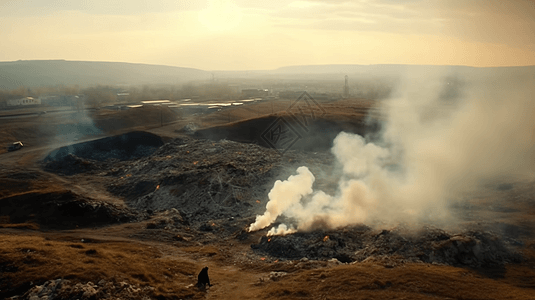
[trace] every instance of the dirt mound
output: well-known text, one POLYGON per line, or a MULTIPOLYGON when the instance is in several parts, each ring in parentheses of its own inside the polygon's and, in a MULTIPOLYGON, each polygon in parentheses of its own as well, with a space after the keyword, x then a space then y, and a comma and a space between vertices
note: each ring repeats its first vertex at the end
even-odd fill
POLYGON ((109 159, 128 160, 138 158, 152 154, 156 149, 164 144, 163 140, 158 136, 147 132, 139 131, 135 131, 120 135, 66 146, 53 151, 44 159, 45 162, 63 159, 70 154, 86 159, 101 161, 109 159))
POLYGON ((133 162, 118 170, 116 175, 121 177, 112 181, 109 189, 112 193, 126 198, 128 205, 135 209, 157 211, 175 208, 179 210, 189 222, 205 222, 210 219, 226 218, 243 214, 253 214, 250 209, 254 205, 258 206, 254 199, 260 199, 270 184, 266 185, 271 179, 269 172, 273 166, 280 161, 280 157, 275 150, 267 149, 254 145, 241 144, 229 141, 214 143, 209 141, 192 139, 177 139, 162 147, 151 156, 133 162), (261 190, 253 188, 257 186, 264 186, 261 190))
POLYGON ((94 161, 86 160, 69 153, 65 156, 60 159, 55 160, 51 160, 46 163, 43 168, 47 171, 64 175, 72 175, 100 169, 98 165, 94 161))
POLYGON ((307 233, 297 233, 285 236, 262 237, 259 243, 251 245, 254 250, 265 253, 277 258, 288 259, 299 259, 303 258, 327 260, 335 258, 342 262, 380 261, 390 266, 400 263, 409 262, 420 262, 458 266, 481 267, 493 267, 502 266, 507 263, 520 262, 523 258, 496 236, 488 232, 470 231, 455 234, 451 234, 441 230, 427 228, 417 233, 411 233, 401 229, 376 231, 364 226, 360 226, 333 231, 318 231, 307 233))
POLYGON ((0 206, 3 209, 0 211, 1 223, 7 224, 28 223, 36 223, 49 228, 70 228, 88 226, 92 226, 131 221, 138 219, 139 214, 125 207, 120 207, 104 202, 95 201, 91 199, 78 195, 70 191, 56 191, 43 193, 39 192, 30 192, 0 199, 0 206))
POLYGON ((296 119, 289 116, 290 115, 271 115, 237 122, 226 125, 213 127, 195 131, 195 137, 216 140, 226 139, 244 143, 252 143, 267 147, 271 147, 266 141, 266 133, 271 129, 276 131, 278 125, 283 124, 283 131, 288 129, 292 136, 299 137, 290 149, 309 151, 325 151, 331 149, 333 139, 342 131, 354 133, 363 136, 375 133, 380 130, 378 123, 371 125, 366 124, 363 118, 339 118, 335 119, 331 118, 326 118, 302 119, 296 119), (286 122, 280 123, 280 118, 283 118, 286 122))
POLYGON ((26 170, 19 168, 20 169, 9 172, 7 171, 0 175, 0 198, 6 197, 15 194, 22 193, 26 192, 35 188, 35 181, 41 181, 46 179, 46 175, 38 172, 26 170))
POLYGON ((157 211, 175 208, 182 213, 186 221, 197 226, 215 220, 233 218, 249 218, 262 212, 265 206, 267 194, 272 187, 275 180, 288 175, 280 173, 284 171, 292 172, 306 160, 319 168, 328 169, 324 166, 333 160, 329 153, 318 153, 309 158, 301 153, 290 151, 283 156, 275 150, 252 144, 246 144, 225 140, 215 142, 190 138, 179 138, 161 147, 150 156, 120 166, 113 172, 109 182, 108 191, 125 199, 129 206, 136 209, 157 211))
POLYGON ((117 136, 109 137, 92 141, 70 145, 52 151, 43 161, 44 165, 43 168, 47 171, 67 175, 71 175, 104 168, 108 168, 109 166, 96 163, 111 160, 112 163, 118 161, 132 160, 151 155, 156 149, 164 144, 162 140, 159 136, 146 132, 136 131, 117 136))

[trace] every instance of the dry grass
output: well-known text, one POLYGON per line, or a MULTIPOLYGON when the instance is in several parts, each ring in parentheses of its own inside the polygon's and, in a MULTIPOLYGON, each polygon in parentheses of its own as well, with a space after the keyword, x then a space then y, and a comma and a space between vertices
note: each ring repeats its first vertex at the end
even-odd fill
POLYGON ((4 293, 10 291, 25 290, 30 282, 38 283, 57 278, 73 279, 80 282, 90 281, 97 282, 102 279, 118 281, 126 281, 135 284, 155 286, 155 296, 172 297, 193 297, 198 291, 194 289, 187 289, 186 286, 196 282, 196 273, 199 267, 194 263, 161 254, 155 247, 125 242, 87 243, 77 242, 55 241, 36 236, 10 235, 2 234, 0 238, 0 268, 9 272, 4 272, 0 278, 0 297, 9 295, 4 293))
POLYGON ((487 278, 469 270, 445 266, 440 267, 421 264, 408 264, 400 267, 390 268, 369 264, 361 264, 352 266, 342 266, 328 270, 312 270, 290 275, 286 278, 277 282, 267 284, 264 289, 270 291, 263 299, 296 299, 300 298, 315 299, 535 299, 535 290, 523 288, 511 285, 504 281, 487 278))
MULTIPOLYGON (((226 108, 219 112, 215 112, 200 118, 198 122, 204 127, 220 125, 275 114, 284 114, 296 100, 284 100, 262 101, 237 107, 226 108)), ((369 111, 375 107, 376 103, 373 101, 362 99, 345 99, 332 102, 320 102, 319 104, 326 114, 324 118, 328 120, 349 120, 362 119, 369 111)), ((318 116, 324 113, 318 107, 312 106, 314 113, 318 116)))

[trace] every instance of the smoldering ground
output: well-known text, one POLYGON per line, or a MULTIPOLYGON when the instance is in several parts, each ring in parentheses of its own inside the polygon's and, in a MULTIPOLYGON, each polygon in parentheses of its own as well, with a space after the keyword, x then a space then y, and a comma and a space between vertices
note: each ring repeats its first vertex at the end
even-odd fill
POLYGON ((277 181, 270 193, 265 213, 249 226, 250 231, 262 229, 275 222, 278 216, 288 217, 292 222, 271 229, 267 235, 277 235, 323 228, 334 228, 361 223, 378 226, 389 226, 400 223, 417 224, 424 223, 444 227, 459 223, 458 208, 463 194, 476 191, 485 183, 515 178, 530 178, 534 167, 535 155, 533 150, 535 122, 532 117, 535 112, 533 74, 512 77, 495 69, 493 76, 474 77, 469 74, 434 74, 424 73, 407 75, 390 98, 381 102, 380 109, 385 118, 382 131, 372 142, 358 135, 342 132, 333 141, 332 152, 342 173, 338 180, 338 190, 331 195, 314 188, 315 177, 306 166, 299 167, 296 174, 283 181, 277 181), (457 207, 455 214, 451 206, 457 207))

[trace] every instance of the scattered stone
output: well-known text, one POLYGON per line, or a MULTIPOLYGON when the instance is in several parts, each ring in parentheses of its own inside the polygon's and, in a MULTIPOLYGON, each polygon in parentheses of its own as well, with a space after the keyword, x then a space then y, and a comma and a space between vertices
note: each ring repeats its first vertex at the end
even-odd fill
POLYGON ((271 272, 269 276, 269 279, 273 281, 277 281, 281 279, 283 277, 287 275, 289 273, 283 272, 271 272))
POLYGON ((363 226, 358 226, 329 232, 319 231, 304 233, 298 233, 282 236, 262 237, 259 243, 250 245, 254 250, 282 259, 300 259, 301 263, 309 259, 318 260, 327 260, 332 263, 337 263, 370 262, 380 264, 388 268, 393 268, 405 262, 439 264, 457 266, 484 267, 491 267, 502 266, 507 263, 522 262, 522 256, 504 243, 499 237, 489 232, 475 231, 467 231, 455 234, 432 228, 425 228, 419 232, 411 232, 400 227, 393 230, 383 230, 379 232, 363 226), (329 240, 325 238, 328 234, 329 240))
POLYGON ((115 286, 113 282, 102 279, 96 285, 90 281, 85 283, 79 282, 74 283, 70 280, 57 279, 47 281, 41 285, 36 285, 29 289, 26 293, 21 296, 16 296, 9 298, 12 300, 18 299, 23 300, 43 300, 66 299, 78 299, 82 300, 99 299, 123 299, 127 300, 142 299, 153 299, 152 294, 154 287, 146 286, 140 286, 136 284, 131 284, 127 282, 121 282, 115 286))

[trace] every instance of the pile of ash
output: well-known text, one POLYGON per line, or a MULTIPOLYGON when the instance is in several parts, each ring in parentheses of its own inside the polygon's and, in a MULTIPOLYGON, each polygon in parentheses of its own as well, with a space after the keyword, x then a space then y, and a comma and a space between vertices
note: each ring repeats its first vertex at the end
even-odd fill
POLYGON ((16 195, 0 199, 0 205, 2 209, 0 212, 0 216, 7 216, 11 224, 30 222, 35 222, 43 226, 53 228, 69 228, 101 225, 138 220, 143 217, 135 210, 100 201, 96 201, 86 197, 78 195, 70 191, 42 192, 33 192, 16 195))
POLYGON ((132 160, 151 155, 164 143, 159 136, 146 132, 136 131, 117 136, 109 137, 62 147, 51 152, 44 160, 44 170, 52 172, 67 175, 71 175, 85 172, 97 169, 101 169, 107 166, 100 166, 102 162, 111 160, 112 162, 132 160))
POLYGON ((419 232, 412 232, 399 228, 392 230, 375 231, 365 226, 343 228, 335 231, 317 231, 306 233, 299 233, 283 236, 263 236, 259 243, 251 245, 254 250, 265 253, 277 258, 294 260, 304 258, 319 260, 326 260, 334 258, 346 263, 353 262, 376 261, 391 266, 405 262, 418 262, 458 266, 481 267, 498 267, 508 263, 520 262, 523 258, 520 254, 514 251, 511 246, 492 233, 479 231, 467 231, 455 234, 448 233, 442 230, 431 228, 425 228, 419 232))
POLYGON ((217 142, 184 137, 174 140, 164 145, 151 155, 128 163, 117 164, 106 176, 110 176, 108 191, 124 199, 129 206, 138 210, 158 212, 175 208, 180 211, 185 221, 196 227, 211 221, 246 218, 262 213, 267 201, 267 195, 276 179, 287 177, 289 173, 294 172, 297 167, 305 163, 324 169, 332 162, 332 155, 328 153, 309 154, 290 150, 283 156, 276 150, 256 145, 223 140, 217 142))

